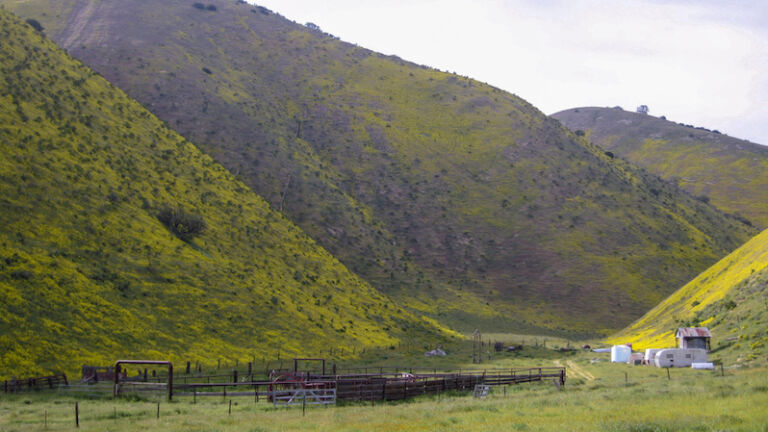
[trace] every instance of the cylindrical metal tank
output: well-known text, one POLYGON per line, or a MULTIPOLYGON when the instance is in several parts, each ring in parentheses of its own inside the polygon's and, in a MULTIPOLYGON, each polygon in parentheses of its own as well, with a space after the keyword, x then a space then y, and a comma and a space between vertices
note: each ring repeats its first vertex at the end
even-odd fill
POLYGON ((611 362, 620 362, 624 363, 628 361, 629 357, 631 354, 631 348, 625 345, 614 345, 611 349, 611 362))

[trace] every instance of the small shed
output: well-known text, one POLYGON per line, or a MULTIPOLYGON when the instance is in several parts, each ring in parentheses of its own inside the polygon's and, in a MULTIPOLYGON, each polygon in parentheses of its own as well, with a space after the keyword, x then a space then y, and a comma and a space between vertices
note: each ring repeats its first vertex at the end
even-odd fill
POLYGON ((679 348, 689 348, 704 349, 710 352, 710 340, 712 335, 708 328, 702 327, 697 327, 693 328, 678 328, 677 330, 676 337, 679 343, 678 344, 679 348))

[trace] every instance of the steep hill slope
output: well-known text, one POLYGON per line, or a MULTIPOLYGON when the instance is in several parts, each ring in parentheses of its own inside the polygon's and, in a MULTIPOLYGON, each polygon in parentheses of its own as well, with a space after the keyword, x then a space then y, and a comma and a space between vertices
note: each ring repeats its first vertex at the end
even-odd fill
POLYGON ((551 115, 573 131, 581 130, 587 133, 590 141, 664 178, 675 181, 680 187, 704 200, 710 199, 713 204, 727 212, 738 213, 760 228, 768 227, 768 153, 768 147, 723 135, 719 132, 671 122, 664 119, 614 108, 583 107, 564 111, 551 115))
POLYGON ((38 20, 55 41, 120 87, 215 158, 304 229, 356 273, 412 309, 467 331, 482 325, 502 330, 601 333, 621 327, 751 236, 755 232, 663 182, 603 153, 517 97, 470 79, 425 68, 350 45, 320 31, 297 25, 267 10, 241 2, 214 0, 202 4, 180 0, 151 3, 134 0, 111 2, 76 0, 16 0, 3 3, 26 17, 38 20))
POLYGON ((56 45, 4 10, 0 10, 0 275, 0 376, 20 376, 58 369, 73 370, 84 364, 107 364, 120 357, 213 361, 288 354, 317 355, 329 347, 389 346, 401 339, 427 337, 434 341, 451 335, 430 322, 407 313, 355 275, 223 168, 127 96, 59 49, 56 45), (172 224, 167 210, 174 210, 180 224, 172 224), (201 221, 204 231, 190 229, 201 221))
POLYGON ((713 331, 712 347, 716 357, 732 359, 751 360, 768 353, 768 230, 766 230, 695 278, 626 329, 611 337, 610 341, 616 343, 633 342, 633 346, 638 348, 675 346, 674 334, 677 326, 707 326, 713 331))

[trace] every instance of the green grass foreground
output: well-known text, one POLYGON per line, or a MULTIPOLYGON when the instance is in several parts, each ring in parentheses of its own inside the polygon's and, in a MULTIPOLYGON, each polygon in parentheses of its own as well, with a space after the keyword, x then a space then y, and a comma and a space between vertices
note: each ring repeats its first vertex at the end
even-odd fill
POLYGON ((76 398, 68 394, 56 393, 24 394, 0 398, 0 431, 48 430, 75 430, 74 405, 78 401, 80 413, 80 431, 122 431, 145 430, 180 431, 292 431, 296 430, 347 431, 529 430, 618 431, 768 431, 768 411, 764 408, 768 389, 768 371, 764 368, 725 368, 723 377, 719 371, 670 370, 670 380, 665 369, 608 363, 607 354, 581 353, 533 358, 504 353, 481 366, 485 368, 500 367, 565 365, 568 369, 568 382, 561 391, 549 382, 494 388, 486 400, 473 399, 470 393, 456 393, 418 398, 404 403, 348 404, 331 407, 308 407, 304 416, 301 407, 274 408, 263 400, 257 404, 249 397, 209 397, 205 399, 179 398, 170 403, 161 396, 157 399, 76 398), (161 414, 157 419, 158 400, 161 414), (229 400, 233 409, 229 415, 229 400))

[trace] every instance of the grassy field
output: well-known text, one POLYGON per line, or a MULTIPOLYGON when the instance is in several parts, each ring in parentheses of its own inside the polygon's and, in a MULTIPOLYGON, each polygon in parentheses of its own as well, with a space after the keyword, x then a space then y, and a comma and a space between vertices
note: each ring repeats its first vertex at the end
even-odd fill
MULTIPOLYGON (((567 367, 569 381, 561 390, 549 382, 493 388, 487 400, 474 399, 470 393, 455 393, 424 397, 401 403, 361 403, 324 407, 308 407, 303 415, 301 407, 275 408, 262 399, 257 405, 251 397, 210 397, 206 399, 178 398, 170 403, 161 396, 156 399, 124 399, 75 397, 69 394, 57 393, 23 394, 0 398, 0 431, 42 430, 71 430, 75 428, 75 402, 79 405, 81 431, 161 430, 166 431, 281 431, 285 430, 362 431, 510 430, 647 431, 709 430, 754 431, 768 430, 768 410, 764 409, 768 392, 768 371, 764 368, 736 368, 725 365, 724 371, 696 371, 688 369, 672 369, 668 378, 666 369, 610 363, 607 355, 584 351, 564 353, 539 346, 526 346, 521 353, 494 353, 490 362, 483 363, 479 368, 563 365, 567 367)), ((468 342, 446 358, 439 360, 445 368, 479 367, 466 362, 468 342)), ((412 355, 410 360, 415 362, 419 357, 412 355)))

